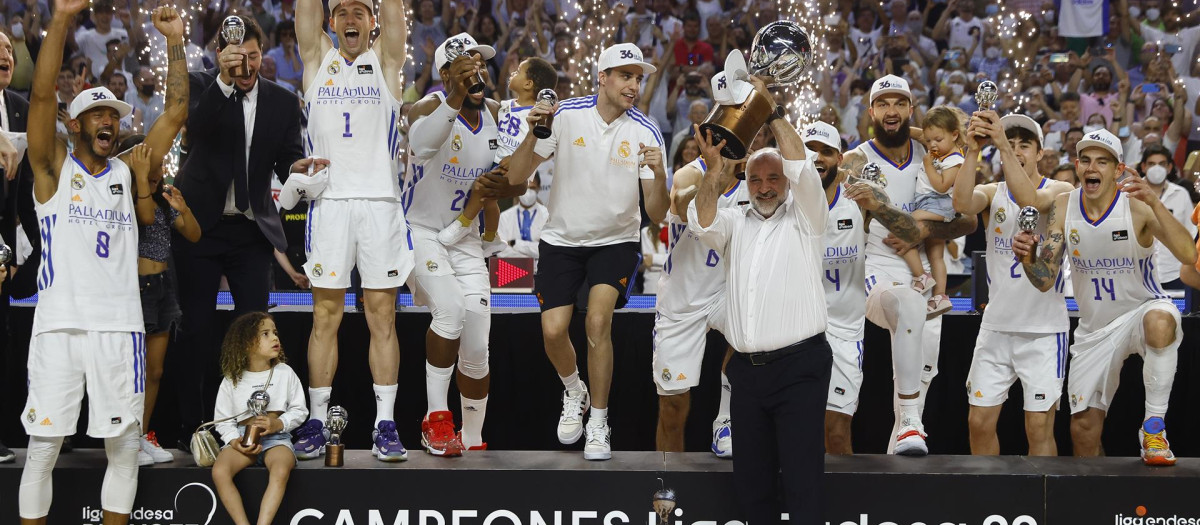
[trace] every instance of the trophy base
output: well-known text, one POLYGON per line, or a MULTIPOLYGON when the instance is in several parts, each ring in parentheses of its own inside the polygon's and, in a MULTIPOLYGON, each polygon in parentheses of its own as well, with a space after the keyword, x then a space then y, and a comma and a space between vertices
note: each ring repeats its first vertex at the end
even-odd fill
POLYGON ((325 467, 340 467, 344 466, 344 454, 345 448, 344 444, 327 444, 325 447, 325 467))
POLYGON ((242 440, 243 447, 251 448, 260 444, 263 431, 261 427, 254 425, 250 425, 247 430, 242 440))
POLYGON ((550 137, 552 133, 552 129, 548 126, 543 124, 540 124, 533 127, 531 131, 533 135, 539 139, 545 139, 550 137))
POLYGON ((772 113, 772 101, 754 90, 741 105, 717 105, 699 127, 702 140, 710 131, 715 145, 724 139, 726 143, 721 152, 723 157, 736 160, 745 159, 749 147, 772 113))

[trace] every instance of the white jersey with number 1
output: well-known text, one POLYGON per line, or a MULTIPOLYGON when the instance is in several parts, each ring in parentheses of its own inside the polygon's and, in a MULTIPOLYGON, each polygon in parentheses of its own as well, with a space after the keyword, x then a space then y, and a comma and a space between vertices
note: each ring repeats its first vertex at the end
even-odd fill
POLYGON ((388 89, 383 69, 376 53, 371 49, 351 61, 342 56, 338 49, 331 49, 320 62, 316 75, 303 95, 308 123, 304 146, 309 155, 330 160, 328 186, 321 195, 321 199, 400 199, 400 191, 397 179, 400 131, 398 121, 401 104, 388 89))

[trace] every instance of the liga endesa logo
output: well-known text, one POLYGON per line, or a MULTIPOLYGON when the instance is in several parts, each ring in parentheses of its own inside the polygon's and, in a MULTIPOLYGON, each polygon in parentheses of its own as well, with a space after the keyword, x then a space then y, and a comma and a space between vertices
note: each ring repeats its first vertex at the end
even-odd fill
MULTIPOLYGON (((216 511, 217 500, 212 488, 203 483, 193 482, 184 485, 177 491, 172 508, 136 507, 130 514, 129 525, 209 525, 216 511)), ((85 506, 80 513, 83 525, 99 525, 103 519, 103 511, 98 507, 85 506)))
POLYGON ((1146 506, 1140 505, 1135 508, 1132 516, 1119 513, 1114 516, 1114 525, 1200 525, 1200 517, 1189 517, 1176 515, 1166 516, 1156 516, 1152 515, 1146 506))

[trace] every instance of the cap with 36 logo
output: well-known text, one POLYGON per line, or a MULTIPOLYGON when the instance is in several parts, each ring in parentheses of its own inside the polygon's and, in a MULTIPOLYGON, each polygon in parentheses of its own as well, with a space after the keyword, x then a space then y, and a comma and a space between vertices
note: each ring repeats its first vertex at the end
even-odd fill
POLYGON ((104 87, 95 87, 84 91, 73 99, 68 108, 69 118, 76 119, 80 114, 97 107, 110 107, 116 109, 121 119, 132 113, 133 109, 131 105, 116 98, 110 90, 104 87))
POLYGON ((1086 134, 1077 144, 1077 154, 1081 154, 1086 148, 1095 147, 1101 148, 1112 154, 1118 162, 1123 162, 1123 148, 1118 138, 1107 130, 1101 129, 1086 134))
POLYGON ((900 77, 893 75, 887 75, 876 80, 872 86, 869 99, 872 104, 878 97, 889 94, 898 94, 903 95, 911 101, 912 95, 907 81, 900 77))
POLYGON ((805 128, 803 134, 803 139, 805 143, 816 142, 826 145, 840 152, 842 151, 840 136, 838 130, 831 125, 821 121, 814 121, 805 128))
POLYGON ((605 71, 612 68, 630 65, 636 65, 641 67, 643 74, 648 75, 653 73, 657 70, 655 66, 643 61, 643 56, 641 50, 635 45, 631 43, 621 43, 609 47, 602 52, 599 59, 598 68, 599 71, 605 71))

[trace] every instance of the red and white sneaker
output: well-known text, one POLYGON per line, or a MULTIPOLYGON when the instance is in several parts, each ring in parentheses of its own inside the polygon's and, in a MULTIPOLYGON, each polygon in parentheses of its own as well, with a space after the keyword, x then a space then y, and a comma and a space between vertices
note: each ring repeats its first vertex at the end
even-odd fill
POLYGON ((1173 466, 1176 462, 1176 458, 1170 448, 1166 435, 1165 424, 1161 417, 1148 418, 1139 430, 1140 454, 1144 464, 1155 466, 1173 466))
POLYGON ((422 444, 429 453, 437 456, 450 457, 461 456, 464 448, 457 432, 453 420, 453 414, 449 411, 439 411, 428 414, 422 423, 422 444))
POLYGON ((924 456, 928 454, 928 450, 926 442, 927 435, 923 428, 923 424, 919 417, 909 416, 905 416, 902 420, 901 425, 896 438, 896 445, 894 449, 894 454, 908 456, 924 456))

